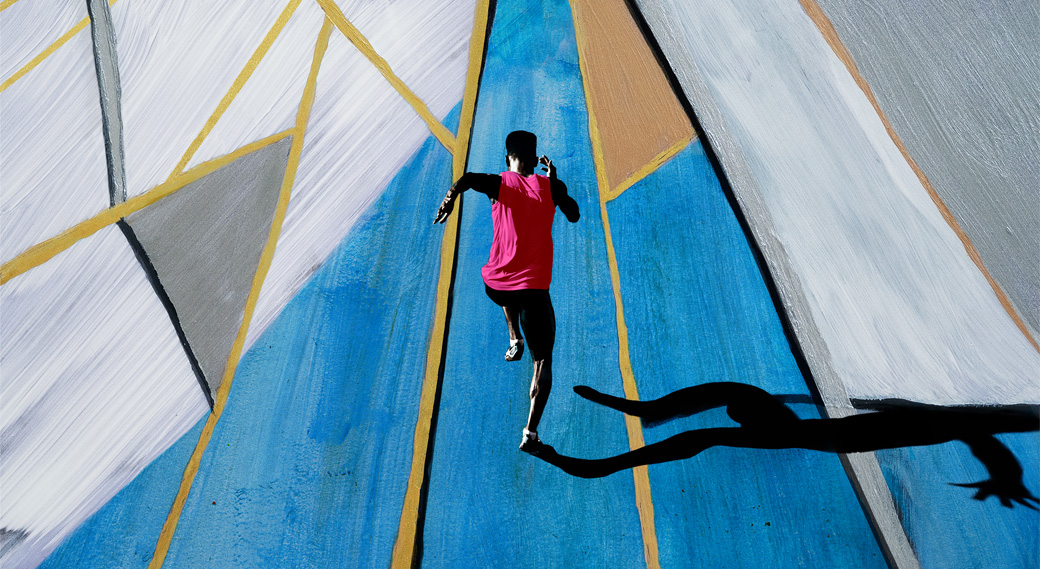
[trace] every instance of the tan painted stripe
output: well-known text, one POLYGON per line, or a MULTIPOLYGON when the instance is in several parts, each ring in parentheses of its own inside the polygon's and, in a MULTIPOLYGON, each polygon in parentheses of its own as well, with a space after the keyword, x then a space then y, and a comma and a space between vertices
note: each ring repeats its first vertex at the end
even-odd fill
MULTIPOLYGON (((0 84, 0 92, 4 91, 13 84, 30 71, 36 67, 66 43, 73 37, 88 26, 90 22, 89 16, 80 21, 75 26, 46 48, 21 68, 0 84)), ((117 0, 109 0, 109 6, 114 5, 117 0)), ((11 5, 8 4, 2 7, 5 9, 11 5)), ((11 0, 11 4, 15 3, 11 0)))
POLYGON ((279 141, 295 132, 293 128, 262 139, 244 146, 227 155, 206 162, 163 183, 149 191, 103 211, 53 237, 33 246, 0 267, 0 284, 4 284, 13 278, 48 261, 80 240, 90 236, 99 230, 180 190, 188 185, 245 155, 279 141))
POLYGON ((378 70, 391 85, 413 108, 426 123, 433 134, 449 152, 454 152, 455 138, 451 133, 429 110, 427 106, 392 70, 386 60, 379 55, 368 40, 362 35, 360 31, 349 22, 333 0, 317 0, 318 3, 340 31, 361 53, 375 65, 378 70))
POLYGON ((679 140, 671 147, 663 151, 617 186, 609 191, 605 199, 607 201, 615 199, 632 186, 655 171, 661 166, 680 152, 696 139, 696 135, 691 137, 679 140))
POLYGON ((195 449, 185 469, 178 492, 158 539, 155 550, 148 569, 158 569, 163 565, 178 522, 206 448, 228 399, 233 379, 245 342, 250 322, 264 281, 270 268, 289 202, 301 154, 305 132, 314 98, 317 76, 332 30, 331 22, 326 19, 317 39, 309 77, 300 103, 286 170, 272 226, 246 302, 243 320, 229 356, 226 370, 216 396, 213 410, 207 420, 195 449))
POLYGON ((2 2, 0 2, 0 12, 7 9, 8 8, 16 2, 19 0, 5 0, 2 2))
POLYGON ((979 253, 950 210, 943 201, 923 171, 913 159, 881 108, 867 82, 827 16, 814 0, 798 0, 804 10, 819 30, 831 48, 844 65, 876 111, 890 137, 914 172, 947 223, 957 235, 970 258, 982 273, 990 285, 1002 305, 1021 332, 1039 353, 1040 346, 1029 332, 1025 324, 1000 286, 986 268, 979 253))
POLYGON ((265 36, 218 105, 201 130, 170 174, 170 178, 176 176, 182 172, 216 124, 234 100, 265 56, 300 4, 302 0, 290 0, 265 36))
MULTIPOLYGON (((392 554, 391 569, 411 569, 415 560, 416 544, 423 538, 419 533, 420 500, 422 489, 426 481, 426 470, 435 401, 444 357, 445 332, 449 316, 448 305, 452 274, 457 261, 455 252, 459 229, 462 194, 458 205, 445 223, 445 233, 442 239, 435 314, 428 347, 425 372, 413 445, 413 456, 397 535, 392 554)), ((458 132, 453 155, 453 178, 457 179, 464 175, 483 61, 485 39, 489 14, 489 0, 478 0, 469 47, 469 63, 458 132)))
POLYGON ((587 104, 596 113, 604 162, 605 182, 614 195, 619 194, 634 182, 660 165, 660 157, 681 142, 691 140, 696 135, 692 124, 670 83, 624 0, 570 0, 578 49, 582 62, 587 104))
MULTIPOLYGON (((584 55, 579 48, 579 65, 583 79, 589 120, 589 130, 599 193, 600 206, 608 258, 608 262, 615 302, 619 349, 619 365, 622 377, 625 397, 632 400, 640 399, 629 356, 628 338, 620 287, 620 280, 606 206, 607 196, 610 190, 608 183, 599 126, 590 96, 584 55)), ((635 488, 635 500, 640 521, 644 546, 644 556, 648 569, 660 569, 653 504, 647 465, 632 468, 635 488)), ((645 446, 640 421, 637 417, 626 416, 625 422, 631 451, 645 446)), ((575 33, 580 34, 581 27, 575 15, 575 33)), ((578 36, 577 41, 581 45, 582 39, 578 36)))

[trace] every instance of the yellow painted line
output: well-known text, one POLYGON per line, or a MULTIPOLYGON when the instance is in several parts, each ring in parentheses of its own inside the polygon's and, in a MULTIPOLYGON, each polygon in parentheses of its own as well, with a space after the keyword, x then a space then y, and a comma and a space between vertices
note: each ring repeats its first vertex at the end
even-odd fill
POLYGON ((2 2, 0 2, 0 12, 7 9, 9 7, 14 4, 18 0, 5 0, 2 2))
MULTIPOLYGON (((619 349, 619 367, 621 372, 625 397, 632 400, 639 400, 638 391, 630 361, 627 328, 625 322, 619 275, 606 206, 609 192, 602 142, 587 86, 584 79, 587 75, 585 63, 579 50, 579 66, 583 79, 596 177, 599 191, 601 215, 603 223, 609 268, 615 302, 619 349)), ((648 467, 644 465, 633 468, 635 499, 641 526, 647 569, 660 569, 658 545, 648 467)), ((634 450, 645 446, 640 420, 636 417, 626 415, 625 420, 630 449, 634 450)), ((579 35, 580 23, 575 20, 575 33, 579 35)))
MULTIPOLYGON (((425 481, 433 413, 444 355, 445 332, 449 315, 447 309, 452 284, 451 276, 457 261, 455 253, 460 221, 461 198, 459 203, 445 224, 445 233, 442 239, 435 314, 427 353, 425 374, 421 391, 419 410, 413 444, 413 456, 399 527, 392 554, 391 569, 412 569, 417 544, 423 538, 419 533, 420 497, 425 481)), ((468 71, 460 118, 458 137, 453 154, 453 178, 457 179, 464 175, 479 85, 489 13, 489 0, 478 0, 470 42, 468 71)))
MULTIPOLYGON (((619 276, 606 207, 606 201, 602 198, 605 189, 601 189, 601 197, 600 204, 613 291, 615 300, 619 348, 619 365, 623 381, 623 387, 626 399, 638 400, 639 396, 629 356, 627 327, 625 323, 619 276)), ((652 496, 647 465, 633 468, 636 504, 643 534, 645 560, 648 569, 660 569, 652 496)), ((640 419, 626 414, 625 421, 630 449, 634 450, 645 446, 640 419)))
POLYGON ((48 261, 80 240, 94 234, 99 230, 176 192, 188 185, 245 155, 265 147, 293 134, 296 129, 289 129, 241 147, 230 154, 208 161, 170 179, 149 191, 103 211, 53 237, 33 246, 0 267, 0 285, 19 275, 48 261))
POLYGON ((609 191, 605 197, 605 201, 609 201, 615 199, 632 186, 646 177, 655 171, 661 166, 680 152, 696 139, 696 135, 678 141, 672 146, 664 150, 649 162, 623 181, 615 188, 609 191))
POLYGON ((179 490, 158 539, 155 551, 149 565, 149 569, 158 569, 163 565, 181 513, 185 504, 203 455, 227 401, 236 369, 245 343, 250 322, 264 281, 270 268, 289 202, 302 150, 304 136, 314 98, 317 76, 332 30, 332 24, 326 19, 316 42, 309 76, 298 110, 288 162, 272 226, 246 302, 243 320, 228 358, 227 366, 215 399, 213 409, 208 418, 195 449, 185 469, 179 490))
POLYGON ((461 111, 453 163, 453 175, 456 180, 464 174, 468 155, 477 100, 485 48, 489 14, 490 0, 477 0, 476 10, 469 48, 469 63, 465 88, 461 111))
POLYGON ((177 175, 186 167, 190 160, 219 120, 234 100, 265 56, 300 4, 303 0, 290 0, 252 55, 216 108, 174 169, 170 176, 171 178, 177 175))
POLYGON ((349 22, 333 0, 317 0, 317 2, 345 37, 368 59, 372 62, 383 76, 414 109, 427 124, 432 133, 449 152, 454 152, 455 146, 455 138, 451 133, 430 111, 426 105, 392 70, 386 60, 379 55, 367 39, 362 35, 360 31, 349 22))
MULTIPOLYGON (((88 26, 90 22, 89 16, 82 20, 71 29, 50 45, 7 79, 0 83, 0 91, 1 93, 27 73, 33 69, 66 43, 73 37, 88 26)), ((15 0, 10 0, 10 3, 5 2, 4 9, 13 4, 15 0)), ((109 6, 113 5, 118 0, 109 0, 109 6)))
POLYGON ((979 253, 950 210, 941 198, 923 171, 913 159, 881 108, 865 78, 860 73, 854 60, 837 33, 830 20, 814 0, 799 0, 800 4, 866 96, 880 118, 888 134, 914 172, 947 223, 957 235, 970 258, 985 277, 1004 308, 1021 332, 1039 353, 1040 346, 1034 338, 1002 289, 986 268, 979 253))

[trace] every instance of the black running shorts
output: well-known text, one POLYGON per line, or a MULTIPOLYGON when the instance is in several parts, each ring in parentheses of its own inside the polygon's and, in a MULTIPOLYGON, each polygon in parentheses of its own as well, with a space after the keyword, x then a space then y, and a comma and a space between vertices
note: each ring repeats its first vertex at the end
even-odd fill
POLYGON ((499 306, 518 309, 520 314, 520 324, 525 340, 526 347, 534 360, 551 359, 552 351, 554 346, 556 326, 555 315, 548 290, 534 289, 529 289, 506 291, 492 289, 485 284, 485 290, 488 297, 499 306))

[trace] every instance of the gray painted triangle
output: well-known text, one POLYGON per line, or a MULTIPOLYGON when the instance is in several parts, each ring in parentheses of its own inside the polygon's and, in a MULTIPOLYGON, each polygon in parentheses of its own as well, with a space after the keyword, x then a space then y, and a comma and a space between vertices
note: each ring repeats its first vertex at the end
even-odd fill
POLYGON ((168 296, 175 325, 181 327, 189 354, 198 361, 212 400, 220 385, 232 346, 242 323, 246 301, 274 218, 292 139, 288 137, 242 157, 160 201, 126 218, 158 278, 160 291, 168 296))

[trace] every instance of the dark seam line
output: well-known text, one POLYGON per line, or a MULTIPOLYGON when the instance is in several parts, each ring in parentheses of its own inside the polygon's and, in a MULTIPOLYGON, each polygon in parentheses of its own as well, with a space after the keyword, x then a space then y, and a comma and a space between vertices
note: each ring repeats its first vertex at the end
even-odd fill
POLYGON ((121 89, 118 64, 118 57, 115 46, 116 41, 111 23, 111 14, 108 4, 105 0, 86 0, 88 14, 91 24, 91 34, 96 76, 98 82, 102 120, 102 131, 106 153, 106 166, 111 207, 126 201, 125 173, 123 167, 124 153, 122 137, 121 106, 121 89), (107 71, 111 69, 111 77, 107 71))
POLYGON ((158 274, 146 251, 130 225, 124 219, 120 219, 117 224, 127 240, 155 293, 166 310, 199 384, 212 411, 214 401, 204 374, 192 349, 181 324, 176 308, 162 284, 158 274))
POLYGON ((751 249, 758 268, 780 320, 794 358, 821 413, 826 417, 826 412, 811 369, 795 333, 774 279, 760 247, 751 230, 745 214, 741 208, 723 168, 675 74, 665 56, 652 31, 633 0, 624 0, 632 16, 647 42, 698 136, 727 200, 736 217, 744 235, 751 249))
MULTIPOLYGON (((124 151, 122 141, 121 102, 121 91, 119 78, 118 57, 115 46, 115 37, 108 3, 103 0, 86 0, 91 26, 94 60, 99 92, 110 202, 113 207, 126 201, 125 172, 123 168, 124 151)), ((173 303, 160 281, 158 273, 132 228, 123 218, 116 222, 135 255, 155 293, 168 314, 193 371, 211 410, 215 404, 204 374, 188 341, 173 303)))
MULTIPOLYGON (((423 480, 420 488, 416 527, 416 536, 413 547, 411 569, 421 569, 424 550, 424 533, 433 459, 446 360, 454 298, 454 289, 458 265, 458 257, 460 244, 464 201, 460 194, 456 210, 457 228, 453 252, 446 306, 444 331, 429 433, 429 437, 425 459, 423 480)), ((497 0, 489 0, 488 13, 481 59, 471 120, 470 133, 466 154, 465 167, 468 163, 473 139, 472 134, 477 112, 480 89, 490 41, 493 23, 497 7, 497 0)))
MULTIPOLYGON (((789 314, 785 308, 774 278, 760 247, 751 230, 745 214, 741 208, 724 170, 675 74, 647 22, 633 0, 624 0, 637 25, 640 29, 691 122, 700 139, 706 155, 714 170, 724 194, 736 216, 754 255, 757 264, 780 320, 792 353, 821 416, 826 418, 830 416, 804 352, 795 332, 789 314)), ((881 529, 880 524, 869 505, 863 486, 847 455, 839 454, 839 460, 848 477, 878 545, 888 565, 894 568, 900 567, 881 529)))

